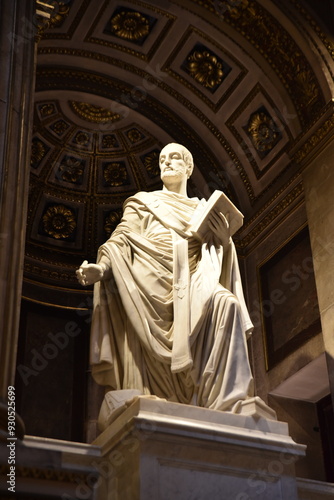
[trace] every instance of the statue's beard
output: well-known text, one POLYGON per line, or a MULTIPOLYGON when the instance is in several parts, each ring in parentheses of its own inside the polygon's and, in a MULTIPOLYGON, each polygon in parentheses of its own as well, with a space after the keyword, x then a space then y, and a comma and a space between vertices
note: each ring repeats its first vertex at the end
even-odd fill
POLYGON ((166 170, 162 173, 161 177, 162 179, 166 178, 175 177, 181 177, 183 174, 183 172, 179 170, 176 170, 172 169, 170 170, 166 170))

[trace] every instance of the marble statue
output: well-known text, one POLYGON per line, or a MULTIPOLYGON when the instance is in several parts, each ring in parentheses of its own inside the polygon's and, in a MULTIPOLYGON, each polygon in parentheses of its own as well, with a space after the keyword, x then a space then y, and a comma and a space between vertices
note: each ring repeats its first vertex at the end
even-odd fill
POLYGON ((233 224, 242 225, 242 216, 223 193, 217 191, 212 202, 187 197, 187 181, 192 172, 193 162, 191 153, 182 145, 171 143, 162 149, 159 160, 163 190, 151 192, 139 192, 125 201, 123 218, 110 237, 99 249, 96 265, 85 261, 77 271, 78 280, 84 286, 94 284, 94 304, 91 331, 90 360, 94 379, 111 391, 135 389, 138 394, 151 395, 171 401, 226 411, 235 411, 239 403, 253 396, 253 380, 249 364, 246 340, 253 327, 245 304, 235 248, 231 237, 233 224), (220 211, 225 206, 232 208, 229 214, 220 211))

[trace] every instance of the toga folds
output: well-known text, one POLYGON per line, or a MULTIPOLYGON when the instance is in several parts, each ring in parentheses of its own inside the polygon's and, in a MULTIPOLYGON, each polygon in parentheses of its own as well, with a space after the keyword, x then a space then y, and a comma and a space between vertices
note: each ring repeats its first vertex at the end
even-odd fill
POLYGON ((220 410, 232 411, 239 401, 253 395, 253 381, 249 364, 246 339, 253 329, 245 304, 235 248, 231 238, 227 246, 217 248, 212 244, 204 243, 193 237, 187 228, 194 211, 202 208, 206 202, 197 198, 190 198, 168 191, 140 192, 125 201, 123 218, 109 239, 99 249, 97 262, 103 262, 111 271, 108 278, 94 284, 94 306, 91 331, 91 357, 92 373, 95 381, 111 390, 134 389, 172 401, 220 410))

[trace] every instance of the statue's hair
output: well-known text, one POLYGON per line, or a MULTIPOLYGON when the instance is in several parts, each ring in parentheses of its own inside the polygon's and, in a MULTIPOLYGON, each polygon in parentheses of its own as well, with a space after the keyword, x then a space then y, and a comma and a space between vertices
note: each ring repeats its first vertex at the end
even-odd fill
POLYGON ((183 159, 186 164, 186 165, 190 167, 190 172, 188 176, 188 178, 191 176, 193 169, 194 166, 193 157, 190 151, 184 146, 180 144, 176 143, 168 143, 163 149, 168 146, 179 146, 177 147, 181 148, 182 154, 183 159))

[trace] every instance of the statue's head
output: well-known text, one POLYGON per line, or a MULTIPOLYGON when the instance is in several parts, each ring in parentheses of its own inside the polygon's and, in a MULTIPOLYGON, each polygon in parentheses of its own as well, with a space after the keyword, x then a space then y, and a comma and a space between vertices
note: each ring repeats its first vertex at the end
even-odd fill
POLYGON ((180 144, 174 143, 169 143, 161 150, 159 159, 159 163, 162 175, 163 177, 164 171, 163 167, 166 161, 175 159, 178 163, 178 168, 182 168, 182 162, 184 165, 184 173, 186 173, 188 179, 191 175, 194 167, 192 155, 189 150, 180 144))

